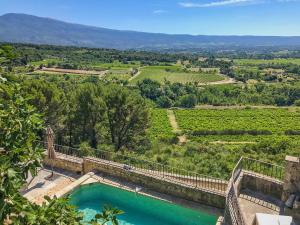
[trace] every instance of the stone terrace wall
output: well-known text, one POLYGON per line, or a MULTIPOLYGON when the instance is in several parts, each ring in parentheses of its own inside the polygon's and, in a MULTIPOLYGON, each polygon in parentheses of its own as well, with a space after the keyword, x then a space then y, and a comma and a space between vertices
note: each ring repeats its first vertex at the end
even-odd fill
POLYGON ((225 208, 225 195, 209 192, 204 191, 191 187, 178 184, 154 177, 140 173, 136 171, 132 171, 124 170, 121 164, 114 163, 108 164, 102 160, 90 157, 85 157, 83 163, 84 173, 90 172, 95 170, 104 174, 114 176, 119 178, 148 188, 155 191, 171 195, 185 199, 219 208, 225 208))
POLYGON ((282 193, 283 189, 283 182, 279 181, 279 180, 267 177, 254 173, 245 171, 244 173, 243 171, 243 176, 240 189, 249 189, 256 192, 260 192, 260 193, 274 197, 280 200, 281 198, 282 193))
POLYGON ((69 156, 63 155, 65 154, 56 153, 56 158, 55 160, 49 159, 48 158, 46 154, 43 161, 43 164, 48 166, 52 166, 55 168, 63 169, 69 171, 77 173, 82 173, 83 171, 83 159, 75 157, 69 156))
POLYGON ((300 158, 295 157, 287 156, 285 160, 286 160, 285 174, 284 179, 284 183, 282 199, 284 201, 286 201, 290 195, 291 194, 300 194, 300 158))

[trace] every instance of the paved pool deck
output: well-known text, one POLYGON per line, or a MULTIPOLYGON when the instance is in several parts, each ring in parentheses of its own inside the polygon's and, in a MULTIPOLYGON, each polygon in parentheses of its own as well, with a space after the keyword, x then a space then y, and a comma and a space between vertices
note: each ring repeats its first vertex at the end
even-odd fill
POLYGON ((73 182, 81 176, 74 173, 68 172, 64 170, 55 169, 54 171, 54 175, 52 178, 48 178, 51 174, 52 173, 50 168, 40 168, 38 171, 37 175, 25 189, 21 191, 22 195, 32 202, 36 203, 37 204, 41 204, 45 201, 44 198, 45 195, 52 197, 60 190, 67 186, 73 182))
POLYGON ((263 213, 267 214, 278 215, 282 214, 283 210, 283 203, 280 201, 262 194, 248 190, 243 190, 240 195, 238 200, 240 204, 241 208, 246 224, 247 225, 253 225, 255 220, 255 214, 258 213, 263 213))

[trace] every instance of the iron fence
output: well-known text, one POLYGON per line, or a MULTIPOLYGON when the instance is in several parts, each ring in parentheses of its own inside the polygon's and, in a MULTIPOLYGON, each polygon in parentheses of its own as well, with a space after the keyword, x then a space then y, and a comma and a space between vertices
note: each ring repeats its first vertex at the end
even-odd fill
MULTIPOLYGON (((152 176, 157 177, 174 182, 200 189, 205 189, 223 194, 225 194, 227 187, 228 181, 217 178, 182 169, 159 163, 138 158, 131 155, 109 151, 102 150, 90 148, 85 148, 86 151, 76 148, 54 144, 54 148, 57 153, 64 154, 67 158, 68 156, 81 158, 86 157, 92 157, 98 159, 103 160, 102 163, 110 164, 114 164, 122 167, 126 170, 138 172, 152 176)), ((44 142, 44 147, 47 148, 47 143, 44 142)))
MULTIPOLYGON (((226 224, 235 225, 244 225, 245 221, 242 213, 238 199, 238 195, 239 195, 237 187, 242 173, 247 172, 251 172, 256 176, 266 176, 280 180, 283 180, 284 171, 284 167, 244 157, 241 157, 232 172, 229 182, 225 180, 220 179, 179 168, 173 167, 163 164, 138 158, 136 156, 127 154, 90 148, 81 149, 54 144, 55 152, 62 154, 66 157, 77 157, 81 158, 86 157, 92 157, 99 160, 102 160, 102 163, 111 164, 121 167, 125 170, 141 173, 178 183, 199 189, 203 189, 226 195, 226 203, 224 217, 226 224)), ((47 143, 43 142, 44 147, 47 148, 47 143)))
POLYGON ((238 201, 238 193, 239 195, 237 188, 239 180, 240 177, 242 172, 243 166, 243 158, 240 158, 240 159, 233 170, 231 178, 228 184, 228 187, 226 195, 226 203, 224 216, 225 222, 225 224, 230 225, 245 225, 245 221, 242 213, 240 205, 238 201))
POLYGON ((125 169, 143 173, 151 176, 158 177, 186 185, 192 186, 196 188, 202 188, 206 189, 213 190, 225 193, 227 185, 227 181, 209 176, 190 171, 184 169, 173 167, 159 163, 151 161, 144 160, 121 154, 97 150, 97 151, 94 157, 103 160, 107 162, 105 163, 115 162, 119 163, 123 165, 125 169))
MULTIPOLYGON (((129 171, 133 171, 151 176, 157 177, 184 185, 199 189, 203 189, 223 194, 226 194, 226 203, 224 215, 224 223, 230 225, 245 225, 245 219, 243 216, 241 208, 238 199, 239 193, 238 189, 240 178, 244 172, 251 172, 256 176, 265 176, 281 180, 283 179, 284 171, 284 167, 261 161, 244 157, 241 157, 232 172, 229 182, 221 179, 193 172, 180 168, 173 167, 163 164, 138 158, 131 155, 115 152, 89 148, 81 149, 54 144, 54 148, 56 152, 62 154, 66 157, 77 157, 81 158, 89 156, 102 161, 102 163, 111 164, 121 167, 125 170, 129 171)), ((47 148, 47 142, 42 142, 45 148, 47 148)))
POLYGON ((261 161, 244 157, 241 157, 232 172, 231 178, 228 184, 226 195, 226 204, 224 216, 225 224, 232 225, 244 225, 245 222, 238 199, 239 191, 238 193, 238 188, 240 180, 239 179, 244 172, 252 172, 253 175, 258 176, 262 176, 276 179, 281 180, 283 179, 284 171, 284 167, 261 161))
POLYGON ((254 172, 257 175, 262 176, 260 175, 271 177, 269 178, 274 178, 279 180, 283 180, 284 172, 284 167, 282 166, 277 165, 265 162, 262 161, 244 157, 241 159, 243 159, 242 164, 243 170, 248 171, 254 172))

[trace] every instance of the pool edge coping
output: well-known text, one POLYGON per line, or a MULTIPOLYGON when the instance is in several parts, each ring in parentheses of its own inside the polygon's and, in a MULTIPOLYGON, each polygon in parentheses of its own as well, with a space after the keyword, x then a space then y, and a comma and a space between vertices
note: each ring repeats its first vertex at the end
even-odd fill
POLYGON ((114 177, 110 177, 105 176, 105 177, 95 172, 89 172, 76 180, 64 188, 55 195, 58 199, 59 198, 69 195, 69 194, 82 186, 90 185, 98 183, 121 189, 127 191, 135 193, 158 200, 166 202, 173 204, 177 204, 183 207, 190 208, 196 210, 203 211, 210 214, 215 216, 217 219, 223 214, 222 212, 223 210, 218 208, 203 204, 202 204, 188 200, 183 199, 179 197, 166 194, 147 189, 148 188, 141 187, 142 189, 139 191, 135 191, 131 185, 134 186, 139 187, 139 186, 129 182, 125 182, 118 179, 114 181, 114 177), (94 179, 91 182, 86 182, 90 179, 94 179))

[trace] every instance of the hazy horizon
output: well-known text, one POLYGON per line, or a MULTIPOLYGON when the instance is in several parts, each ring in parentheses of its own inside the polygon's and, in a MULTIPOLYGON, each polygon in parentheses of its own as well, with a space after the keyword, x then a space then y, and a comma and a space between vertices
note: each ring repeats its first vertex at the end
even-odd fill
POLYGON ((109 0, 98 1, 94 0, 84 1, 57 0, 47 1, 29 0, 25 1, 19 0, 2 0, 0 11, 1 15, 9 13, 20 13, 59 20, 66 22, 106 28, 111 29, 137 31, 141 32, 175 34, 204 35, 238 35, 267 36, 300 36, 300 17, 297 15, 300 9, 300 0, 192 0, 167 0, 163 1, 159 0, 146 1, 130 0, 109 0))
MULTIPOLYGON (((207 34, 197 34, 179 33, 172 33, 154 32, 140 31, 134 30, 116 29, 115 30, 126 31, 139 32, 140 32, 156 34, 178 35, 184 35, 199 36, 203 35, 203 36, 207 35, 208 36, 255 36, 265 36, 284 37, 300 37, 300 33, 299 35, 258 35, 244 34, 246 35, 240 34, 211 34, 213 35, 207 34)), ((0 16, 4 16, 10 14, 20 14, 37 17, 55 20, 66 23, 81 25, 93 27, 98 28, 110 29, 114 30, 114 29, 113 29, 109 27, 103 27, 86 24, 77 23, 68 21, 61 20, 56 18, 46 17, 38 16, 24 13, 20 13, 10 12, 12 13, 7 13, 0 15, 0 16)))

